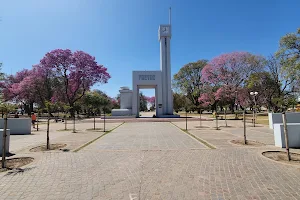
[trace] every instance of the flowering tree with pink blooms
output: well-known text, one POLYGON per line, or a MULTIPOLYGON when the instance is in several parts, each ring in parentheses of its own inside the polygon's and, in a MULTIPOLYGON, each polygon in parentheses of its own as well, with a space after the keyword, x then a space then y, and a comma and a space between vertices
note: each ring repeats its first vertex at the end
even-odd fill
POLYGON ((53 73, 50 73, 50 71, 40 66, 36 65, 31 70, 25 69, 18 72, 14 75, 9 76, 2 84, 3 96, 5 100, 13 100, 18 101, 23 103, 29 115, 30 115, 33 110, 33 103, 37 103, 44 107, 45 107, 45 102, 46 100, 50 101, 54 90, 54 87, 50 85, 53 81, 53 73), (29 105, 29 110, 28 108, 29 105))
POLYGON ((151 105, 150 110, 155 109, 155 96, 151 96, 153 97, 146 97, 147 102, 151 105))
POLYGON ((202 94, 199 99, 202 103, 211 105, 216 103, 216 101, 220 103, 224 106, 228 104, 233 112, 234 104, 238 103, 239 99, 244 97, 240 96, 239 92, 244 86, 246 81, 252 72, 257 72, 263 70, 265 61, 262 57, 245 52, 234 52, 221 55, 212 59, 202 70, 202 76, 201 80, 210 88, 207 92, 207 94, 202 94))
MULTIPOLYGON (((49 134, 49 128, 50 112, 51 114, 50 107, 50 101, 52 100, 55 89, 56 84, 56 79, 53 72, 49 68, 44 68, 40 65, 36 65, 30 70, 26 69, 16 73, 16 75, 8 77, 6 81, 2 84, 4 98, 7 100, 12 100, 12 99, 23 102, 25 105, 28 104, 32 105, 34 103, 39 103, 42 107, 46 107, 48 111, 47 130, 47 149, 50 149, 49 134)), ((30 116, 32 111, 34 111, 32 107, 28 113, 30 116)))
POLYGON ((106 68, 102 65, 100 65, 96 62, 94 57, 82 51, 77 51, 73 52, 68 49, 64 50, 60 49, 56 49, 46 54, 41 60, 39 65, 47 69, 50 69, 54 72, 58 82, 59 87, 55 89, 54 95, 55 99, 66 103, 70 106, 71 110, 71 114, 74 118, 75 114, 74 106, 76 102, 83 97, 90 87, 97 83, 106 83, 110 77, 108 73, 106 68))
POLYGON ((213 87, 211 87, 208 85, 207 85, 204 87, 205 89, 201 95, 200 96, 198 100, 201 107, 206 108, 211 107, 213 108, 216 103, 216 101, 217 101, 215 96, 214 93, 213 87))
POLYGON ((119 99, 121 98, 116 99, 118 98, 110 98, 111 103, 112 105, 112 109, 119 109, 120 107, 120 100, 119 99))
MULTIPOLYGON (((49 123, 51 107, 59 103, 65 103, 70 107, 72 116, 75 118, 75 103, 82 98, 85 94, 94 84, 101 83, 106 83, 110 77, 106 68, 96 62, 94 57, 82 51, 71 52, 71 50, 56 49, 46 54, 41 60, 39 64, 33 66, 32 70, 23 70, 17 73, 13 76, 8 77, 1 85, 5 100, 11 100, 15 99, 30 104, 37 103, 42 107, 47 108, 48 112, 47 141, 47 149, 49 149, 49 123)), ((75 131, 75 122, 74 127, 73 131, 75 131)))

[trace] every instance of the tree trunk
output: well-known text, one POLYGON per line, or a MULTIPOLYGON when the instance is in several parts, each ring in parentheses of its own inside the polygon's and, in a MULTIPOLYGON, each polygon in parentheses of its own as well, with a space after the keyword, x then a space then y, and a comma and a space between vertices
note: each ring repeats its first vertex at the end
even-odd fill
POLYGON ((252 118, 253 123, 253 127, 255 127, 255 109, 253 107, 253 120, 252 118))
POLYGON ((199 109, 199 113, 200 117, 199 115, 200 128, 202 127, 202 121, 201 123, 202 118, 201 120, 202 117, 201 116, 202 112, 201 109, 199 109))
POLYGON ((50 119, 50 111, 48 111, 47 126, 47 150, 51 149, 50 148, 49 133, 50 119))
POLYGON ((37 113, 36 124, 37 122, 37 132, 39 129, 38 124, 39 126, 38 121, 39 116, 38 118, 39 114, 39 113, 37 113))
POLYGON ((105 131, 105 110, 103 110, 104 118, 104 133, 105 131))
POLYGON ((96 129, 95 124, 95 111, 94 114, 94 131, 96 129))
POLYGON ((246 145, 247 144, 246 133, 246 112, 244 109, 243 114, 243 121, 244 135, 244 144, 246 145))
POLYGON ((33 111, 33 102, 30 102, 29 106, 30 108, 30 115, 33 111))
POLYGON ((27 112, 28 116, 31 116, 30 108, 28 104, 24 104, 24 109, 26 114, 27 112))
POLYGON ((3 141, 2 148, 3 146, 2 153, 2 168, 6 168, 6 140, 7 124, 7 115, 6 113, 4 117, 4 121, 3 136, 3 141))
POLYGON ((287 155, 288 161, 292 160, 291 159, 289 149, 289 144, 288 133, 287 124, 286 115, 284 111, 282 114, 283 123, 284 127, 285 143, 287 155))
POLYGON ((218 116, 216 111, 216 117, 215 115, 216 123, 216 130, 219 130, 218 123, 218 116))
POLYGON ((227 119, 226 110, 226 106, 224 109, 224 113, 225 123, 226 128, 228 126, 227 123, 227 119))
POLYGON ((75 133, 76 132, 75 125, 75 116, 76 118, 75 113, 74 105, 72 104, 70 104, 71 108, 70 110, 70 114, 73 119, 73 131, 71 132, 75 133))
POLYGON ((66 118, 67 114, 66 113, 64 119, 65 117, 65 130, 67 130, 67 116, 66 118))
POLYGON ((76 133, 75 122, 75 116, 74 114, 73 121, 73 133, 76 133))
POLYGON ((74 105, 72 104, 70 104, 70 108, 71 106, 70 112, 71 118, 74 118, 75 116, 75 112, 74 105))
POLYGON ((234 114, 234 104, 231 104, 230 106, 231 114, 234 114))
POLYGON ((186 118, 185 116, 186 120, 186 132, 187 130, 187 110, 186 113, 186 118))

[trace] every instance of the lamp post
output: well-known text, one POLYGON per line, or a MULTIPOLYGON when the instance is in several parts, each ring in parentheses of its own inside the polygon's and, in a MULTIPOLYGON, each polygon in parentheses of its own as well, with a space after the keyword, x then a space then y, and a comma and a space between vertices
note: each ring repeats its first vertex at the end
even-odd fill
POLYGON ((255 116, 256 102, 256 97, 258 94, 258 92, 250 92, 250 95, 253 96, 255 107, 254 105, 253 112, 253 125, 255 128, 255 116))

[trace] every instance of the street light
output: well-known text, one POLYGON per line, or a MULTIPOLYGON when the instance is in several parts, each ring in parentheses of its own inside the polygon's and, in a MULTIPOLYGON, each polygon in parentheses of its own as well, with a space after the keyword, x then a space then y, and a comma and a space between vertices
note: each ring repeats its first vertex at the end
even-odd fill
POLYGON ((250 92, 250 95, 253 96, 255 107, 253 109, 253 125, 255 128, 255 116, 256 102, 256 97, 258 94, 258 92, 250 92))

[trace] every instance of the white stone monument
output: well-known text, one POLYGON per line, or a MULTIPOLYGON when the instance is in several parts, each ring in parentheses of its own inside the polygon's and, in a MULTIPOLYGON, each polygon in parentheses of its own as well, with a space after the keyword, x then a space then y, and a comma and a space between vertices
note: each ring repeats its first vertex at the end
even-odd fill
POLYGON ((158 37, 160 44, 160 70, 156 71, 133 71, 132 78, 132 91, 127 87, 121 87, 120 93, 121 109, 112 109, 112 116, 134 116, 139 117, 139 107, 140 103, 139 94, 139 89, 154 88, 156 101, 155 103, 156 107, 156 117, 180 117, 173 114, 173 96, 171 86, 171 62, 170 51, 171 29, 171 23, 170 23, 166 25, 160 25, 158 32, 158 37))

